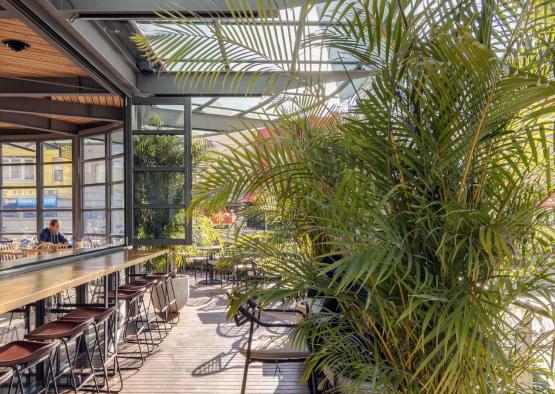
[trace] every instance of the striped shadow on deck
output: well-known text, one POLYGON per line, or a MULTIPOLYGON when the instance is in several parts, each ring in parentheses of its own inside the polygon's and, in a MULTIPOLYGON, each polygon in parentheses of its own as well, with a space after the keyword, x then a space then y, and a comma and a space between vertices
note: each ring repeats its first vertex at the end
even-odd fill
MULTIPOLYGON (((234 322, 226 320, 226 289, 219 286, 197 286, 192 284, 189 305, 182 310, 181 322, 145 362, 139 371, 125 371, 124 376, 124 389, 121 394, 147 394, 194 393, 227 394, 240 393, 243 369, 245 358, 238 351, 239 343, 247 337, 248 325, 237 327, 234 322)), ((280 364, 278 372, 273 364, 252 363, 249 367, 249 374, 247 384, 247 392, 252 394, 279 393, 287 394, 308 393, 307 386, 300 381, 303 365, 296 363, 280 364)))

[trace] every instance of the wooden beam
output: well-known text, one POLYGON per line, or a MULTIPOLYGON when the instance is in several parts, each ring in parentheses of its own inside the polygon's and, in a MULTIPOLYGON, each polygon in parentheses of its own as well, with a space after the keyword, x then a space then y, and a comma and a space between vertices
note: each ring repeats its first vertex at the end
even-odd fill
POLYGON ((104 132, 108 132, 117 130, 123 128, 123 122, 111 122, 109 123, 95 124, 86 128, 79 130, 78 135, 81 136, 99 133, 104 132))
POLYGON ((30 130, 20 129, 8 129, 2 128, 0 131, 0 141, 27 141, 33 139, 42 139, 51 138, 54 136, 50 133, 42 133, 30 130))
POLYGON ((123 120, 123 109, 119 108, 103 106, 47 100, 48 99, 41 100, 24 97, 0 97, 0 111, 5 112, 43 116, 50 115, 57 115, 66 117, 83 118, 110 122, 123 120))
POLYGON ((75 124, 54 119, 31 115, 25 115, 14 113, 4 112, 0 112, 0 122, 7 123, 27 129, 35 130, 57 134, 73 136, 78 132, 79 126, 75 124))
POLYGON ((0 77, 0 97, 34 97, 86 95, 87 96, 102 96, 113 95, 89 77, 61 77, 37 78, 0 77))

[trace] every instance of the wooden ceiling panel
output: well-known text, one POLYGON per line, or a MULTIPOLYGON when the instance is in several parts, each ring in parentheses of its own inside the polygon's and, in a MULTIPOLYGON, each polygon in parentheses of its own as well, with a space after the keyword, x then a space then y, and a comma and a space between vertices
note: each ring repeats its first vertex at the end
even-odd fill
POLYGON ((15 39, 24 41, 30 44, 30 48, 20 52, 14 52, 3 45, 0 48, 0 76, 19 77, 57 77, 80 76, 87 76, 87 73, 75 65, 69 60, 59 51, 48 43, 22 22, 15 19, 0 19, 0 40, 11 39, 15 39))
POLYGON ((118 96, 54 96, 50 99, 57 101, 86 104, 91 104, 105 106, 109 106, 121 108, 123 107, 123 99, 118 96))

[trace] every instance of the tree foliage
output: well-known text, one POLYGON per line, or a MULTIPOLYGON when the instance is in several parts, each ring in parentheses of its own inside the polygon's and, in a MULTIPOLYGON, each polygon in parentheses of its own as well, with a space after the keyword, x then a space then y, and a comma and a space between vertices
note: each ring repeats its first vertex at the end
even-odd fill
MULTIPOLYGON (((327 27, 303 38, 302 46, 331 47, 359 61, 360 67, 374 73, 356 93, 353 105, 346 111, 324 105, 321 96, 289 99, 277 120, 268 121, 269 136, 263 137, 253 127, 225 151, 211 156, 195 189, 194 206, 213 212, 238 197, 256 194, 253 208, 270 219, 273 231, 268 236, 240 238, 235 248, 236 259, 257 259, 261 267, 276 278, 272 286, 256 286, 234 299, 230 313, 248 296, 255 296, 263 303, 312 294, 310 304, 314 309, 295 332, 297 340, 311 342, 313 353, 307 365, 323 373, 344 392, 371 386, 377 392, 406 393, 452 393, 531 392, 524 378, 529 373, 539 381, 553 378, 543 359, 551 331, 527 341, 528 318, 542 311, 550 318, 554 282, 551 244, 552 212, 538 206, 553 190, 553 117, 555 113, 554 56, 555 22, 549 1, 480 1, 440 2, 363 0, 327 2, 319 12, 326 17, 327 27)), ((236 17, 253 36, 243 44, 258 54, 276 46, 277 37, 249 23, 257 18, 242 14, 236 17)), ((168 45, 168 55, 184 44, 174 35, 155 37, 168 45)), ((165 16, 185 29, 191 24, 182 15, 165 16)), ((183 77, 204 78, 197 69, 183 70, 183 77)), ((289 67, 283 72, 301 81, 304 75, 289 67)), ((275 18, 260 2, 257 15, 275 18)), ((243 2, 229 1, 230 10, 245 7, 243 2)), ((316 6, 307 1, 303 10, 316 6)))

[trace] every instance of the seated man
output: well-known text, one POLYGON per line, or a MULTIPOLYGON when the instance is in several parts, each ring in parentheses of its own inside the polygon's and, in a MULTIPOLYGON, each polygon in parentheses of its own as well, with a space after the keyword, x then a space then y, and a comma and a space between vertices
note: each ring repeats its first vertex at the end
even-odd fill
POLYGON ((51 219, 50 223, 48 228, 43 229, 39 236, 40 243, 62 244, 65 246, 69 245, 68 241, 60 230, 60 223, 58 219, 51 219))

